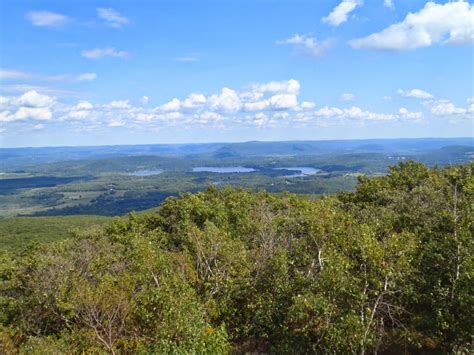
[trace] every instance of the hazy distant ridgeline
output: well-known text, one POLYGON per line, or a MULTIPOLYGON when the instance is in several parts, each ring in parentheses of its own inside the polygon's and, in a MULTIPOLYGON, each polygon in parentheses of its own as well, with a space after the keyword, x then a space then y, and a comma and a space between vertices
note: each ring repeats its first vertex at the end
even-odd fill
POLYGON ((191 157, 216 158, 221 159, 253 156, 294 155, 311 155, 351 153, 359 152, 364 153, 372 152, 383 153, 418 154, 436 151, 448 147, 462 151, 466 150, 471 152, 474 145, 473 138, 416 138, 412 139, 383 139, 349 140, 307 141, 266 142, 220 143, 190 144, 119 145, 115 146, 56 147, 26 148, 0 148, 0 159, 2 170, 34 165, 41 163, 60 161, 93 159, 135 155, 153 155, 177 157, 191 157))

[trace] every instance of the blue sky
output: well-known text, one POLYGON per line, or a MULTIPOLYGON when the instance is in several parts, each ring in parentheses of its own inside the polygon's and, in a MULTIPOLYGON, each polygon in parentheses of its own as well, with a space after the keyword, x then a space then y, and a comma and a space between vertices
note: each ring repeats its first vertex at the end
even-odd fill
POLYGON ((310 0, 118 1, 16 1, 1 1, 0 74, 0 143, 2 147, 197 142, 268 140, 473 136, 474 94, 473 74, 474 4, 466 1, 376 0, 310 0))

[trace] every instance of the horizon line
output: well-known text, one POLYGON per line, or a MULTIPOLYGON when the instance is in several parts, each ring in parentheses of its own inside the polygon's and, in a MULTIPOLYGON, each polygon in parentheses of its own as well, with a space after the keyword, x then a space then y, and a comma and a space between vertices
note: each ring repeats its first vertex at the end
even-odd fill
POLYGON ((86 148, 109 147, 141 146, 172 146, 195 145, 229 144, 261 143, 278 143, 301 142, 316 142, 359 141, 383 141, 406 140, 436 140, 434 139, 442 140, 465 139, 469 139, 474 140, 474 136, 439 137, 427 136, 429 137, 408 137, 386 138, 364 138, 342 139, 318 139, 310 140, 312 139, 280 140, 257 140, 235 141, 221 141, 201 142, 165 143, 157 143, 117 144, 87 145, 80 145, 36 146, 0 147, 0 150, 11 149, 33 149, 56 148, 86 148))

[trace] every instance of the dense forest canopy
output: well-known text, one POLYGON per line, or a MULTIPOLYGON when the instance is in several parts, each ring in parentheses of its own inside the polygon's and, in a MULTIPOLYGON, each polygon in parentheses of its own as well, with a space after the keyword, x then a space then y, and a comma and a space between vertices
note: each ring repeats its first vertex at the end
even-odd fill
POLYGON ((291 194, 275 195, 271 193, 213 187, 203 192, 168 198, 155 212, 141 216, 131 214, 128 220, 118 220, 106 227, 80 233, 68 240, 36 246, 17 253, 3 252, 0 263, 0 353, 208 353, 249 352, 280 353, 417 353, 471 353, 473 344, 474 284, 473 236, 474 164, 430 169, 421 164, 410 161, 391 168, 385 177, 360 177, 355 191, 312 199, 291 194))

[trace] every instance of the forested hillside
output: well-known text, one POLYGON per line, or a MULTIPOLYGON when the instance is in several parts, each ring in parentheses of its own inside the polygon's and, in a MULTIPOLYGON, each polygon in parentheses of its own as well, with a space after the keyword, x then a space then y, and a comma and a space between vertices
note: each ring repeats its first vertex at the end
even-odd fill
POLYGON ((74 238, 31 248, 27 251, 0 254, 0 353, 47 354, 80 353, 190 353, 207 354, 252 352, 285 354, 330 353, 472 353, 474 331, 474 251, 473 236, 474 164, 430 169, 419 163, 407 162, 394 167, 383 177, 359 177, 356 191, 312 199, 290 194, 279 195, 226 188, 168 198, 155 212, 140 216, 131 214, 128 220, 118 220, 104 228, 78 234, 74 238))

